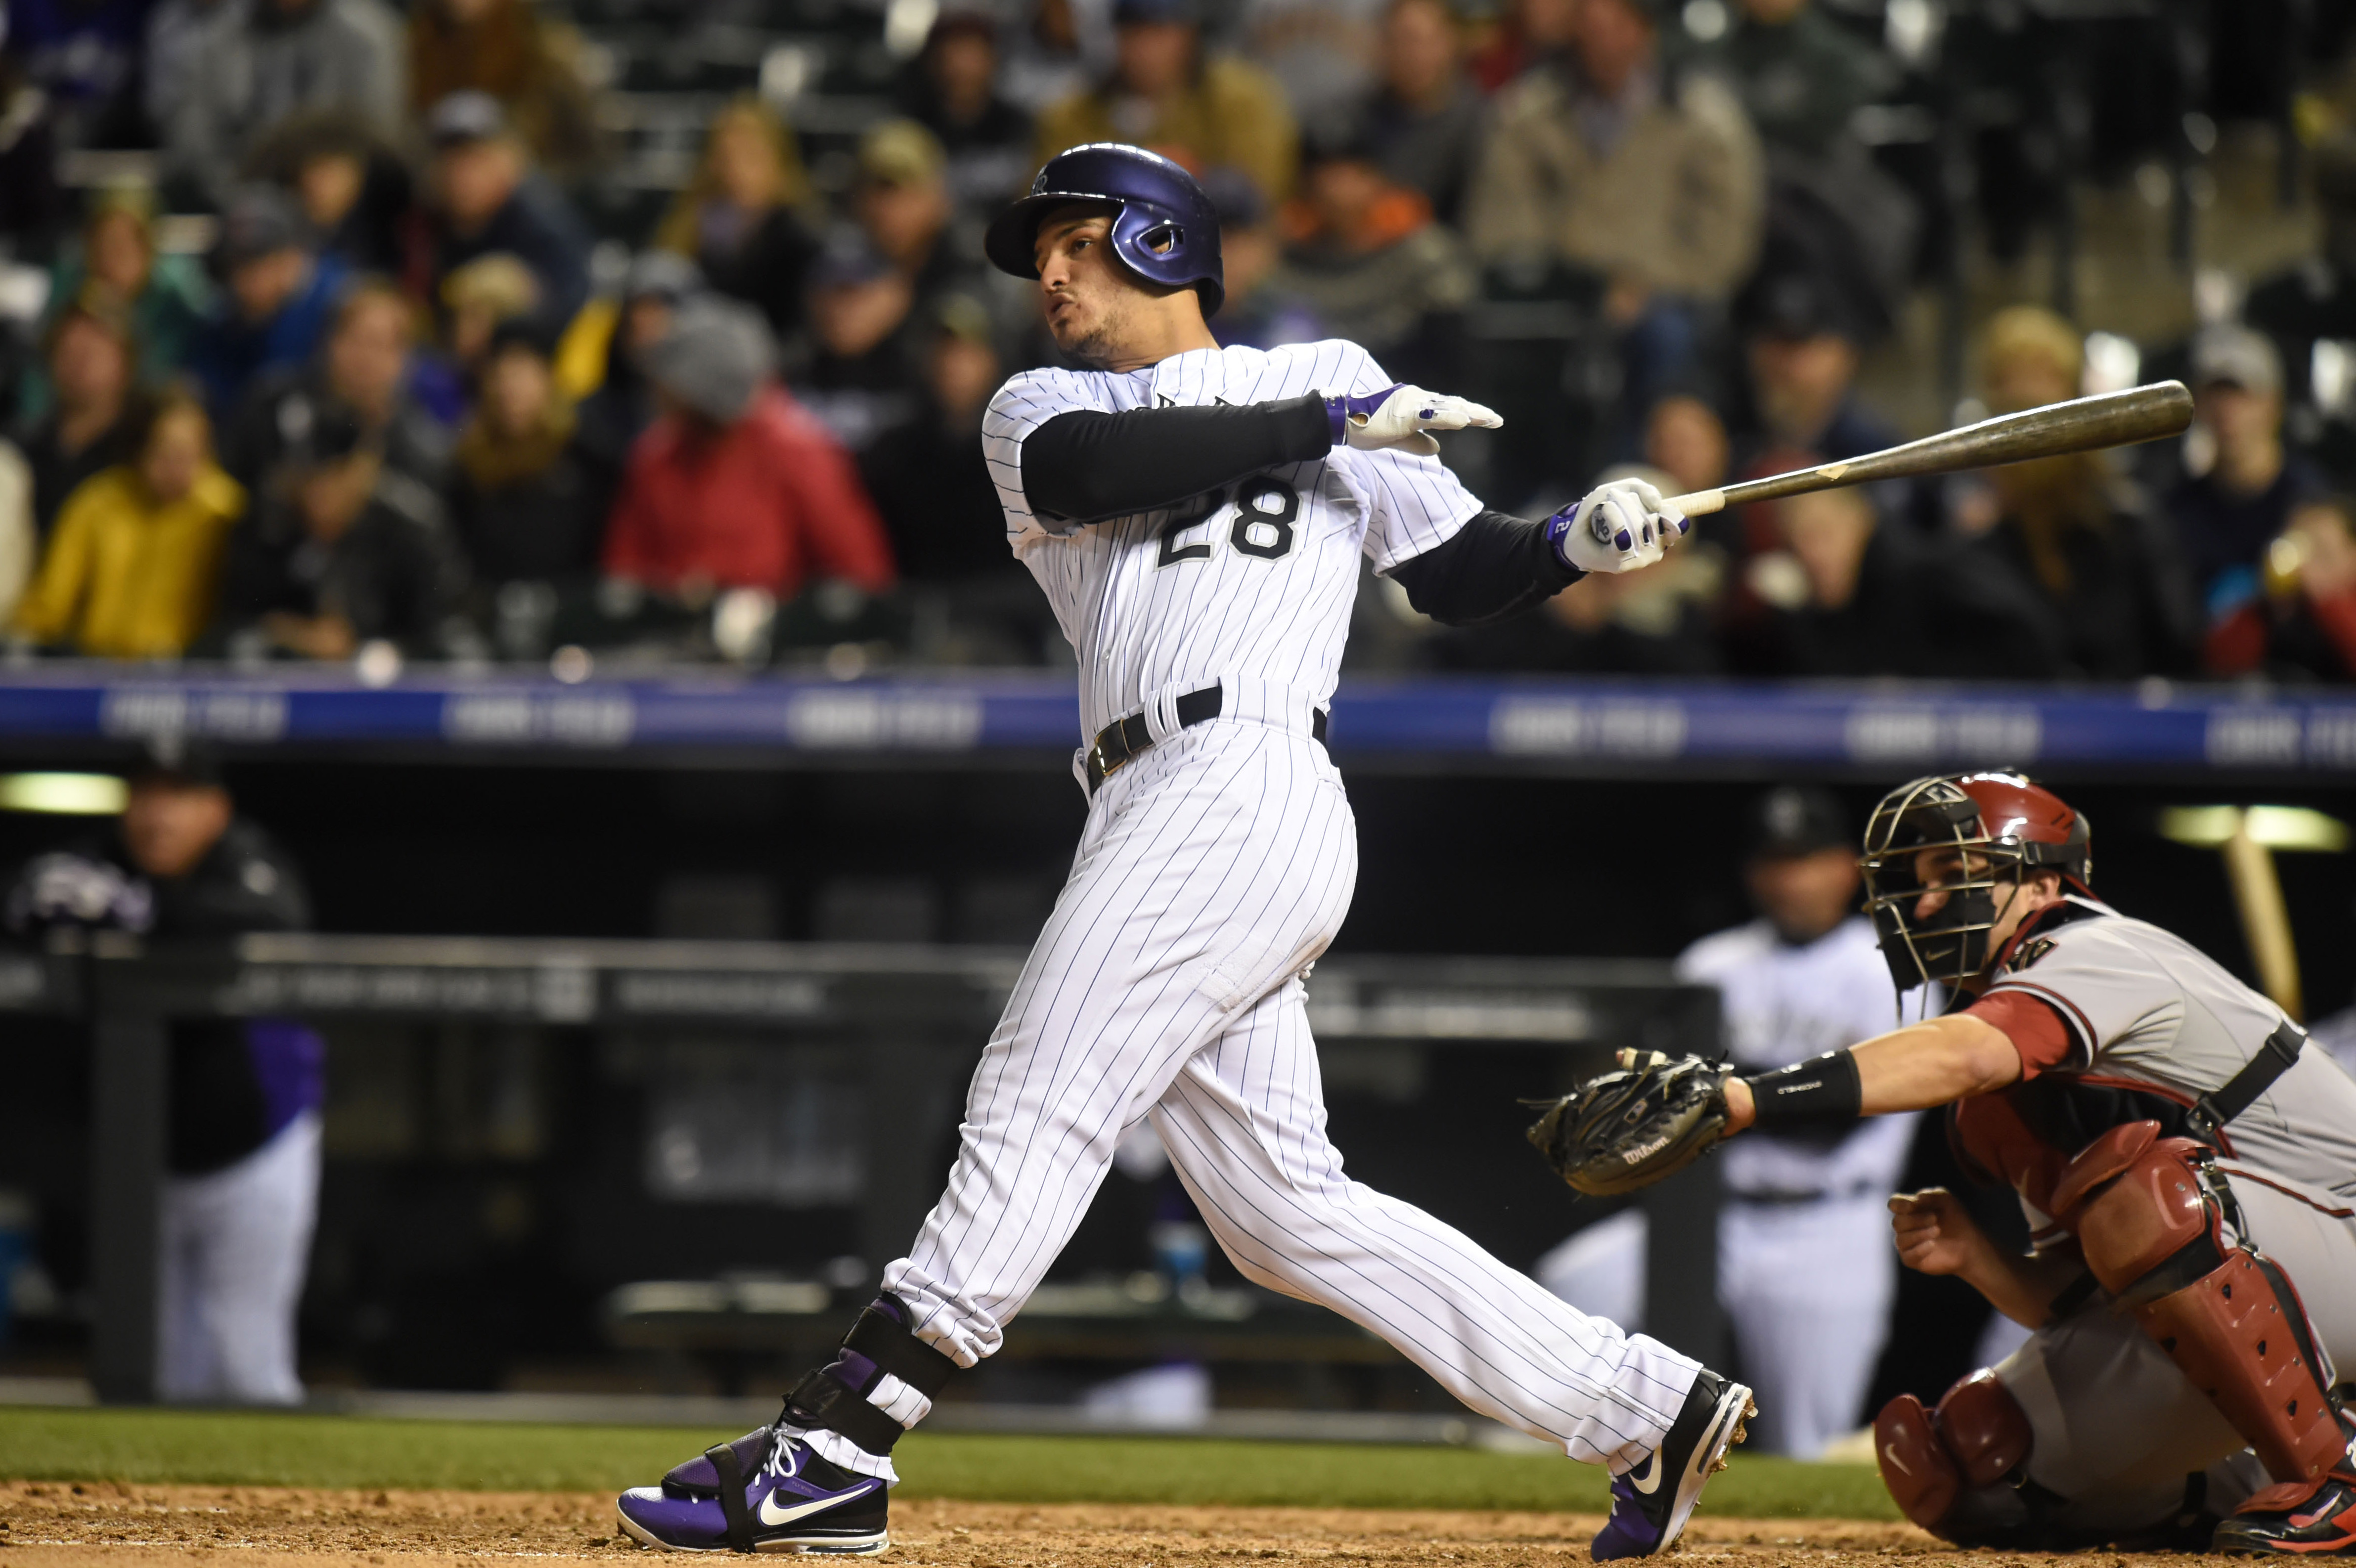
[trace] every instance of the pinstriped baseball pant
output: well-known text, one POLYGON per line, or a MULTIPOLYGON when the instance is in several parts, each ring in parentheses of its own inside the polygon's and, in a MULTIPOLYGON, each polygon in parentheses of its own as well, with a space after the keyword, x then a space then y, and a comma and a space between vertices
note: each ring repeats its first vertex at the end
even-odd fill
MULTIPOLYGON (((1430 1216, 1349 1179, 1325 1133, 1326 1112, 1300 973, 1324 950, 1345 915, 1357 870, 1355 826, 1339 775, 1315 741, 1271 724, 1217 720, 1172 736, 1116 773, 1097 794, 1072 873, 976 1071, 949 1184, 907 1256, 886 1268, 882 1284, 909 1305, 917 1335, 968 1367, 990 1354, 1085 1214, 1125 1130, 1149 1115, 1212 1232, 1247 1279, 1331 1308, 1387 1340, 1474 1410, 1562 1447, 1573 1457, 1625 1469, 1657 1445, 1691 1388, 1697 1364, 1658 1343, 1583 1315, 1430 1216)), ((868 1397, 910 1426, 929 1409, 922 1395, 887 1376, 868 1397)), ((890 1477, 890 1464, 825 1431, 810 1438, 835 1463, 890 1477)))

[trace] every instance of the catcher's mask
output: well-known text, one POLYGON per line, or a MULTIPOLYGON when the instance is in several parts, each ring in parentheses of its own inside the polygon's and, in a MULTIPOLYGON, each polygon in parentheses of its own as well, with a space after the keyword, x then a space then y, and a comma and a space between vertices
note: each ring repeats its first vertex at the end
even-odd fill
POLYGON ((1869 820, 1860 863, 1879 946, 1901 993, 1933 980, 1952 987, 1977 976, 1989 963, 1989 934, 1999 918, 2001 898, 2008 900, 2029 870, 2055 868, 2072 890, 2091 896, 2090 830, 2086 819, 2057 796, 2017 773, 1986 773, 1919 778, 1885 795, 1869 820), (1922 895, 1936 890, 1949 895, 1928 917, 1917 913, 1922 895), (1934 854, 1952 848, 1953 858, 1934 854))

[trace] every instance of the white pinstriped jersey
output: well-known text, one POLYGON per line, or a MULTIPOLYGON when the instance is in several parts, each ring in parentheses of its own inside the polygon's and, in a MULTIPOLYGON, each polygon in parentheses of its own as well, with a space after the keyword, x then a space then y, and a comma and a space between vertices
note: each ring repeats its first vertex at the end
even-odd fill
POLYGON ((1058 414, 1077 411, 1117 412, 1147 406, 1248 405, 1305 395, 1371 394, 1393 383, 1361 347, 1331 340, 1265 350, 1241 347, 1188 351, 1132 373, 1035 369, 1012 377, 992 399, 983 424, 984 450, 1005 509, 1010 544, 1041 583, 1079 658, 1083 732, 1089 735, 1162 694, 1226 679, 1290 690, 1321 706, 1333 692, 1364 552, 1383 571, 1446 541, 1482 507, 1436 458, 1340 448, 1323 459, 1283 465, 1173 507, 1085 526, 1033 514, 1023 491, 1020 448, 1030 432, 1058 414))

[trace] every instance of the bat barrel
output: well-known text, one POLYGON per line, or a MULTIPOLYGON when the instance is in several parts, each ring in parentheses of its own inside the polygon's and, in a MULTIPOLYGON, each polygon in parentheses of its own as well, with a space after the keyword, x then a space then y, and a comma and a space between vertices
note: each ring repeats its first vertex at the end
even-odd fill
POLYGON ((1997 417, 1861 456, 1672 498, 1670 505, 1688 516, 1708 515, 1728 507, 1889 479, 1927 476, 2164 439, 2182 433, 2192 419, 2192 397, 2181 382, 2169 381, 2036 408, 1997 417))

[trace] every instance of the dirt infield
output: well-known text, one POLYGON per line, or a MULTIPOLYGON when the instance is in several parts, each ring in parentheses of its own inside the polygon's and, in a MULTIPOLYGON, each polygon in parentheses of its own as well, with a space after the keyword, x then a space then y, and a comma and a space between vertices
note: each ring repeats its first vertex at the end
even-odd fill
MULTIPOLYGON (((243 1560, 270 1554, 272 1568, 371 1568, 392 1562, 500 1557, 624 1559, 640 1550, 616 1534, 610 1496, 0 1482, 0 1568, 238 1568, 243 1560)), ((1387 1568, 1391 1564, 1493 1568, 1583 1563, 1597 1518, 1570 1514, 1000 1504, 920 1500, 894 1506, 894 1549, 884 1563, 910 1568, 1387 1568)), ((1728 1568, 1833 1568, 1895 1555, 1915 1559, 1909 1568, 2030 1568, 2025 1556, 1955 1551, 1905 1525, 1702 1518, 1688 1531, 1683 1558, 1735 1558, 1728 1568)), ((2187 1568, 2209 1559, 2085 1553, 2090 1568, 2187 1568)))

